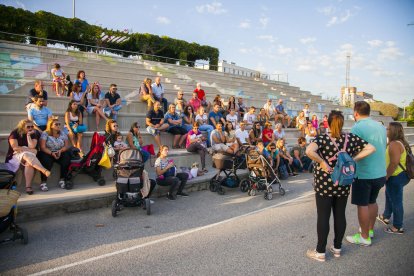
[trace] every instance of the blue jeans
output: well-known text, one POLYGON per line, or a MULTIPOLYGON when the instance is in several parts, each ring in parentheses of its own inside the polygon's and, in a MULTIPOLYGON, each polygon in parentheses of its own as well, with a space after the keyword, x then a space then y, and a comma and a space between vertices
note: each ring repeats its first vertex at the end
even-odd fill
MULTIPOLYGON (((113 106, 111 114, 112 112, 112 118, 113 120, 117 120, 118 111, 122 108, 122 105, 115 105, 117 106, 113 106), (114 110, 116 113, 115 115, 113 112, 114 110)), ((110 111, 110 108, 109 107, 105 107, 104 110, 104 112, 110 111)))
POLYGON ((385 184, 386 188, 385 194, 386 196, 385 209, 383 215, 384 218, 389 219, 393 214, 393 226, 398 229, 403 227, 403 217, 404 213, 403 204, 403 188, 410 180, 405 170, 396 176, 391 176, 385 184))
POLYGON ((144 164, 150 157, 150 153, 147 151, 143 149, 140 149, 141 154, 142 154, 144 164))
POLYGON ((210 139, 211 133, 214 129, 214 127, 210 125, 204 124, 205 125, 200 125, 199 127, 199 131, 207 131, 207 143, 209 147, 211 144, 210 139))

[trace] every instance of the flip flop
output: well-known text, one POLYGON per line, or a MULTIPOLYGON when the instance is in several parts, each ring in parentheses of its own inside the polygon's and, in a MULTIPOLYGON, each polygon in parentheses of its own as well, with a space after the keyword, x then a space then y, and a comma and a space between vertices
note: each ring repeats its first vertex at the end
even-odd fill
POLYGON ((392 227, 388 227, 384 229, 384 232, 391 234, 404 234, 404 232, 403 228, 395 228, 398 230, 393 230, 392 227))

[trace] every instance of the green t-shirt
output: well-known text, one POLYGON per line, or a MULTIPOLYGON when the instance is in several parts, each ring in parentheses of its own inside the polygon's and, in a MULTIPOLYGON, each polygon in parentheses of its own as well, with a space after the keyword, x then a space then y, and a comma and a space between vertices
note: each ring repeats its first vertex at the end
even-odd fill
POLYGON ((387 140, 386 129, 381 123, 374 120, 368 117, 363 119, 358 120, 352 128, 351 133, 355 134, 375 147, 376 151, 372 154, 361 160, 357 162, 357 168, 356 172, 359 179, 374 179, 384 177, 386 176, 386 165, 385 156, 387 140))

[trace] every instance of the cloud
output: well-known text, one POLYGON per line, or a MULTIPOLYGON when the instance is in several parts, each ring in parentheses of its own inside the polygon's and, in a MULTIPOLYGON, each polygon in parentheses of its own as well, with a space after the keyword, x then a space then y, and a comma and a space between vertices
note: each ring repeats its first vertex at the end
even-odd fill
POLYGON ((312 71, 315 69, 309 64, 301 64, 295 69, 298 71, 312 71))
POLYGON ((308 44, 316 41, 316 38, 314 37, 308 37, 304 38, 301 38, 300 41, 302 44, 308 44))
POLYGON ((259 21, 263 28, 266 28, 269 22, 269 18, 267 17, 261 17, 259 20, 259 21))
POLYGON ((413 64, 414 66, 414 56, 412 57, 410 57, 409 60, 410 64, 413 64))
POLYGON ((383 43, 383 41, 379 40, 369 40, 371 41, 367 41, 367 42, 370 46, 371 47, 373 48, 381 46, 383 43))
POLYGON ((388 47, 392 47, 395 46, 395 42, 393 41, 387 41, 386 44, 388 47))
POLYGON ((277 51, 279 54, 284 55, 289 54, 293 52, 293 49, 292 48, 284 47, 283 45, 279 45, 277 51))
POLYGON ((170 19, 167 19, 169 18, 162 16, 160 16, 156 18, 157 23, 162 24, 163 24, 167 25, 171 23, 170 19))
POLYGON ((221 6, 223 6, 222 3, 218 2, 214 2, 210 4, 206 4, 199 6, 196 7, 197 12, 202 13, 209 13, 217 15, 222 14, 227 12, 228 11, 221 6))
POLYGON ((272 36, 274 35, 261 35, 257 37, 258 39, 262 40, 266 40, 271 43, 275 42, 277 39, 272 36))
POLYGON ((318 12, 323 14, 327 16, 329 16, 334 13, 335 13, 336 9, 334 6, 325 6, 327 7, 318 8, 317 10, 318 12))
POLYGON ((239 51, 241 53, 246 54, 251 52, 251 50, 246 48, 240 48, 239 51))
POLYGON ((239 28, 246 29, 250 29, 251 25, 250 20, 245 20, 241 22, 240 21, 239 28))
POLYGON ((399 48, 395 47, 388 47, 381 50, 379 56, 377 57, 381 60, 394 60, 404 55, 400 50, 399 48))
POLYGON ((333 26, 334 25, 341 24, 349 20, 353 15, 350 10, 346 10, 345 12, 338 16, 332 16, 329 22, 327 23, 327 27, 333 26))
POLYGON ((25 5, 21 2, 20 1, 16 1, 16 6, 25 10, 26 10, 26 9, 25 5))

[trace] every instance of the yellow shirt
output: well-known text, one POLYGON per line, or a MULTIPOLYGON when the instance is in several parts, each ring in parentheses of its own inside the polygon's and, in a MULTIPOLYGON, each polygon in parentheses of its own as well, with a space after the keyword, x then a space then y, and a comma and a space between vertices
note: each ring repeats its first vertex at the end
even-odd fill
MULTIPOLYGON (((405 148, 401 142, 399 141, 397 141, 400 145, 404 147, 404 151, 401 155, 399 163, 405 168, 406 164, 406 156, 407 154, 405 148)), ((403 172, 403 170, 399 164, 392 175, 392 176, 396 176, 402 172, 403 172)), ((389 147, 387 144, 386 153, 386 166, 387 168, 390 162, 389 153, 389 147)))

